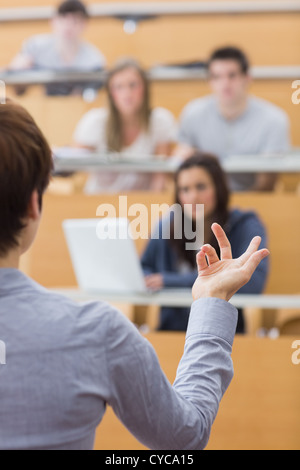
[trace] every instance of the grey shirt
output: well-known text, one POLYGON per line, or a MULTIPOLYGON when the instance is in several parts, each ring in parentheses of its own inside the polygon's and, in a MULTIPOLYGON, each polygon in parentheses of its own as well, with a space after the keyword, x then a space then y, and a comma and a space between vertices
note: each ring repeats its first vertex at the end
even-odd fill
POLYGON ((111 406, 118 417, 135 437, 146 446, 152 449, 201 449, 206 446, 219 403, 233 376, 231 355, 237 320, 237 310, 228 303, 217 299, 202 299, 195 302, 192 307, 185 348, 173 388, 162 371, 153 347, 123 315, 108 305, 100 303, 77 304, 65 298, 47 291, 17 270, 11 269, 0 269, 0 340, 6 344, 6 365, 0 365, 0 449, 92 449, 96 428, 102 420, 107 405, 111 406))
POLYGON ((55 36, 50 34, 43 34, 41 35, 37 35, 30 38, 23 44, 22 53, 30 57, 33 61, 33 66, 37 68, 56 70, 64 70, 69 68, 77 70, 90 71, 97 70, 106 66, 106 60, 100 51, 93 45, 87 42, 83 41, 80 46, 78 53, 72 64, 66 64, 60 55, 58 49, 55 36))
MULTIPOLYGON (((192 147, 216 155, 222 163, 231 156, 246 156, 283 153, 291 150, 289 119, 284 111, 269 102, 253 97, 249 97, 246 111, 236 120, 229 121, 221 115, 216 98, 210 95, 194 101, 187 105, 182 115, 179 136, 179 142, 187 144, 192 147)), ((249 190, 255 185, 255 174, 232 174, 229 179, 232 191, 244 191, 249 190)))

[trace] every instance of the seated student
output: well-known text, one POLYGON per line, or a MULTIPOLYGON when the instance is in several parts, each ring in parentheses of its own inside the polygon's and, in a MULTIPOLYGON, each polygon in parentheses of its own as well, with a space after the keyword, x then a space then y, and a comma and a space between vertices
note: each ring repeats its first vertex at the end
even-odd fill
POLYGON ((110 405, 129 431, 146 446, 155 449, 200 449, 206 446, 219 403, 233 376, 231 354, 237 318, 236 309, 226 301, 248 281, 263 258, 269 254, 267 250, 258 250, 261 238, 255 237, 246 253, 238 261, 229 257, 230 245, 221 227, 216 224, 212 227, 222 249, 224 262, 211 255, 209 268, 204 262, 205 254, 201 251, 198 255, 199 277, 193 289, 193 302, 186 347, 173 388, 161 370, 154 348, 123 315, 105 303, 78 304, 48 291, 29 278, 18 269, 20 256, 28 250, 34 239, 40 223, 43 195, 49 181, 52 168, 52 155, 48 144, 33 120, 23 108, 8 102, 0 106, 0 220, 0 338, 2 349, 0 368, 0 449, 21 450, 35 449, 84 450, 93 448, 95 432, 105 413, 106 406, 110 405), (6 350, 6 362, 2 359, 6 350))
MULTIPOLYGON (((176 201, 183 209, 185 204, 192 204, 193 210, 189 215, 182 211, 183 218, 187 217, 193 219, 193 230, 195 234, 197 218, 197 204, 203 204, 205 213, 204 228, 204 242, 212 245, 218 252, 218 247, 211 235, 210 228, 211 224, 215 222, 223 225, 232 247, 233 257, 241 256, 254 234, 258 234, 262 239, 262 246, 266 248, 267 242, 265 228, 254 212, 244 212, 237 209, 229 210, 229 191, 226 176, 216 158, 210 155, 198 153, 184 162, 179 169, 175 177, 176 189, 176 201)), ((170 220, 175 219, 174 213, 170 212, 159 224, 148 245, 142 258, 142 264, 146 279, 147 287, 152 290, 159 290, 165 287, 191 287, 197 277, 197 270, 194 251, 186 251, 185 246, 188 241, 184 230, 181 239, 176 239, 174 229, 174 221, 171 225, 170 239, 165 239, 165 224, 170 225, 170 220)), ((160 330, 186 330, 189 316, 189 310, 184 308, 163 308, 161 312, 160 330)), ((269 268, 268 261, 264 259, 249 283, 240 290, 239 294, 259 294, 263 292, 266 282, 269 268)), ((242 312, 240 312, 237 333, 243 333, 245 328, 242 312)))
MULTIPOLYGON (((254 155, 275 154, 289 152, 290 145, 289 119, 284 111, 272 104, 249 94, 249 87, 251 83, 248 60, 244 53, 236 48, 229 47, 215 51, 208 62, 209 81, 213 94, 196 100, 187 105, 182 114, 179 135, 179 145, 175 153, 184 159, 194 153, 195 149, 214 154, 223 162, 231 156, 240 156, 246 158, 254 155)), ((233 191, 257 191, 272 190, 276 182, 276 176, 268 174, 231 174, 230 179, 230 186, 233 191)))
MULTIPOLYGON (((110 72, 107 82, 107 92, 109 107, 91 110, 84 116, 78 125, 74 137, 74 145, 103 153, 118 153, 122 156, 135 160, 164 155, 169 156, 172 152, 172 145, 176 140, 176 122, 170 111, 159 107, 152 109, 150 99, 150 85, 146 74, 137 62, 131 59, 121 59, 110 72)), ((159 190, 164 187, 165 179, 162 175, 129 174, 103 173, 92 175, 85 190, 89 193, 106 192, 115 192, 135 190, 159 190)))
MULTIPOLYGON (((55 15, 51 22, 53 33, 34 36, 24 42, 22 50, 9 66, 10 70, 42 69, 60 71, 67 71, 71 70, 82 71, 92 71, 104 68, 106 64, 106 60, 100 51, 93 45, 83 40, 82 37, 86 29, 88 20, 88 13, 84 4, 77 0, 66 0, 59 6, 55 15)), ((48 86, 48 94, 69 94, 82 91, 82 86, 78 88, 77 85, 57 84, 48 86)))

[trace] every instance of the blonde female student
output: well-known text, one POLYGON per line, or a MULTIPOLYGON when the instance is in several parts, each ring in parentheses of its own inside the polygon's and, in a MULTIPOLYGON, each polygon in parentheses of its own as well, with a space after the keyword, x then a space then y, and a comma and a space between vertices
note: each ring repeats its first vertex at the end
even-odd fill
MULTIPOLYGON (((162 155, 167 156, 171 155, 173 144, 176 140, 177 127, 175 119, 171 112, 161 107, 151 109, 150 96, 150 85, 146 73, 137 62, 131 59, 121 59, 109 73, 106 86, 108 101, 108 107, 91 110, 80 120, 74 135, 75 146, 83 148, 103 154, 110 153, 118 153, 125 158, 129 158, 135 161, 148 159, 150 157, 155 158, 162 155)), ((121 174, 105 172, 91 175, 86 188, 86 192, 91 194, 104 191, 113 192, 136 190, 159 190, 164 188, 165 178, 161 175, 151 175, 132 173, 121 174)))

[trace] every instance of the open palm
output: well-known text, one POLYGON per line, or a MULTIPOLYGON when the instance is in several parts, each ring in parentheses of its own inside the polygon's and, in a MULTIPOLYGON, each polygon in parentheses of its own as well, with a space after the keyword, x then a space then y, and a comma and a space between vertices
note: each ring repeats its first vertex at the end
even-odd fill
POLYGON ((197 256, 198 273, 198 277, 193 287, 193 296, 194 300, 205 297, 216 297, 229 301, 233 295, 249 282, 253 274, 262 260, 270 254, 268 250, 265 249, 258 251, 261 241, 261 237, 255 237, 251 242, 247 251, 239 259, 232 259, 232 252, 230 243, 224 231, 221 226, 217 224, 213 224, 212 228, 213 232, 217 239, 220 248, 221 256, 220 260, 214 248, 209 245, 204 245, 197 256))

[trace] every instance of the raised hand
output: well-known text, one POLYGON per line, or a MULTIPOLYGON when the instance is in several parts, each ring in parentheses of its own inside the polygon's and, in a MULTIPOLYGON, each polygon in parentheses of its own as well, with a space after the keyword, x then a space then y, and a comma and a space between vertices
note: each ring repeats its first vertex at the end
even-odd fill
POLYGON ((239 259, 232 259, 232 252, 230 243, 224 231, 221 226, 213 223, 212 230, 217 239, 220 248, 221 256, 220 260, 214 248, 209 245, 204 245, 197 256, 198 273, 198 277, 193 287, 193 296, 194 300, 207 297, 214 297, 229 301, 233 295, 249 282, 253 274, 262 260, 271 254, 267 249, 258 251, 261 241, 261 237, 255 237, 251 242, 246 252, 239 259))

